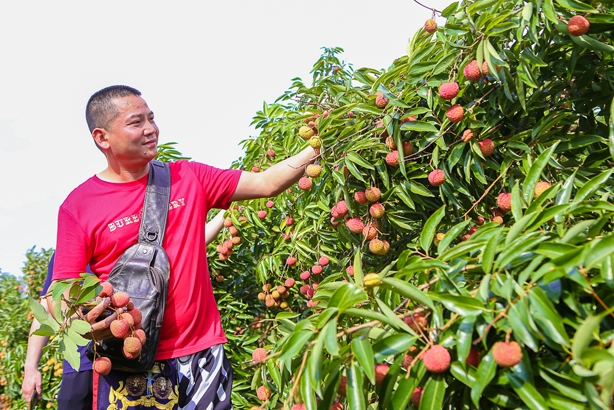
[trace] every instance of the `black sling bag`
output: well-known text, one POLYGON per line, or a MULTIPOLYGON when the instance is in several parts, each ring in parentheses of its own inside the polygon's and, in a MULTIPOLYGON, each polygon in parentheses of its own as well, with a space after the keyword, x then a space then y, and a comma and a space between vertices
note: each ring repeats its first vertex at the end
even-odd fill
MULTIPOLYGON (((114 290, 126 292, 134 304, 142 313, 142 327, 146 336, 146 341, 138 358, 128 360, 122 353, 123 339, 112 338, 99 341, 95 352, 111 359, 113 370, 128 372, 145 372, 152 368, 155 360, 166 303, 170 266, 168 257, 162 246, 165 231, 170 200, 171 181, 169 164, 151 160, 142 217, 139 230, 138 242, 127 249, 117 261, 107 279, 113 286, 114 290)), ((94 356, 94 342, 90 342, 87 349, 87 355, 91 360, 94 356)))

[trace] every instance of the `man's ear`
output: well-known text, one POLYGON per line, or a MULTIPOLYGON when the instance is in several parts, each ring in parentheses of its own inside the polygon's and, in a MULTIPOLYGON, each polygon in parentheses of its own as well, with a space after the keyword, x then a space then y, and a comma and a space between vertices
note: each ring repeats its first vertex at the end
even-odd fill
POLYGON ((105 150, 109 148, 108 135, 108 131, 103 128, 95 128, 92 132, 92 137, 99 148, 100 149, 104 151, 105 150))

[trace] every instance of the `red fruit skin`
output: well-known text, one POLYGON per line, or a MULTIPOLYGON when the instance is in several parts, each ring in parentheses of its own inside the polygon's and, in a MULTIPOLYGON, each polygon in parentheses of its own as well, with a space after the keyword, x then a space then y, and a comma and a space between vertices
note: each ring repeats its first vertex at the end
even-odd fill
POLYGON ((108 297, 112 295, 114 291, 112 284, 109 282, 101 282, 100 285, 102 286, 102 290, 99 294, 98 296, 102 298, 108 297))
POLYGON ((379 219, 383 217, 385 213, 385 209, 383 205, 380 203, 375 203, 370 206, 369 211, 370 215, 375 219, 379 219))
POLYGON ((270 392, 267 388, 266 386, 260 386, 257 390, 257 396, 259 400, 265 401, 269 398, 270 394, 270 392))
POLYGON ((375 372, 376 386, 380 386, 381 385, 389 370, 390 366, 387 364, 377 364, 375 367, 375 372))
POLYGON ((265 358, 266 358, 267 354, 266 350, 262 348, 257 348, 253 351, 252 356, 252 360, 256 363, 263 363, 265 358))
POLYGON ((110 329, 110 330, 114 337, 122 339, 126 337, 128 335, 129 329, 129 323, 124 320, 115 320, 111 322, 110 329))
POLYGON ((265 210, 259 210, 257 214, 260 219, 262 219, 266 218, 267 214, 267 211, 265 210))
POLYGON ((568 30, 570 35, 575 36, 581 36, 585 34, 589 31, 590 25, 589 21, 585 17, 577 15, 571 18, 568 23, 568 30))
POLYGON ((455 104, 446 111, 446 116, 449 121, 453 123, 457 123, 462 121, 464 117, 464 109, 461 105, 457 104, 455 104))
POLYGON ((444 171, 440 170, 434 170, 428 175, 428 180, 431 185, 436 187, 442 185, 445 181, 445 175, 444 171))
POLYGON ((301 179, 300 177, 298 184, 300 189, 306 191, 310 190, 312 188, 313 182, 310 178, 306 177, 302 177, 301 179))
POLYGON ((428 32, 430 34, 432 34, 437 31, 437 24, 435 20, 433 19, 429 19, 425 22, 424 26, 424 30, 428 32))
POLYGON ((451 357, 449 351, 442 346, 438 345, 433 345, 422 357, 425 366, 427 370, 433 373, 444 373, 449 369, 451 361, 451 357))
POLYGON ((501 367, 506 368, 512 367, 518 364, 522 359, 522 350, 519 344, 514 341, 509 342, 498 342, 494 344, 492 350, 492 354, 493 358, 497 364, 501 367))
POLYGON ((473 139, 474 135, 473 131, 470 129, 465 129, 461 137, 461 140, 465 142, 468 142, 473 139))
POLYGON ((511 193, 501 193, 497 198, 497 205, 501 211, 506 212, 512 211, 511 210, 511 200, 512 198, 511 193))
POLYGON ((551 187, 550 183, 546 181, 540 181, 536 183, 536 184, 534 192, 534 197, 537 198, 544 192, 551 187))
POLYGON ((345 217, 349 212, 349 210, 345 201, 341 200, 343 201, 339 201, 335 206, 337 212, 339 216, 337 217, 340 218, 345 217))
POLYGON ((327 256, 324 256, 320 257, 318 262, 321 266, 325 266, 329 264, 329 258, 327 256))
POLYGON ((423 394, 423 387, 419 386, 420 387, 415 388, 411 396, 411 401, 414 407, 419 407, 422 394, 423 394))
POLYGON ((354 275, 354 267, 352 266, 348 266, 346 269, 346 273, 348 273, 348 275, 353 277, 354 275))
POLYGON ((408 122, 415 121, 417 120, 416 117, 412 116, 409 116, 401 119, 401 124, 408 122))
POLYGON ((381 195, 381 191, 376 187, 370 187, 365 190, 365 195, 368 201, 371 202, 376 202, 380 199, 381 195))
POLYGON ((357 217, 352 217, 354 218, 348 218, 345 223, 348 228, 352 233, 356 233, 357 234, 361 233, 364 227, 364 225, 362 221, 357 217))
POLYGON ((362 204, 364 204, 368 202, 364 191, 357 191, 354 193, 354 197, 357 203, 362 204))
POLYGON ((141 329, 138 329, 134 331, 134 336, 138 338, 142 345, 144 345, 146 341, 146 336, 145 332, 141 329))
POLYGON ((117 308, 125 307, 129 303, 130 299, 128 294, 124 292, 117 292, 110 296, 111 301, 111 305, 117 308))
POLYGON ((398 151, 394 150, 395 151, 392 151, 386 155, 385 161, 389 166, 396 167, 399 165, 399 155, 398 151))
POLYGON ((269 201, 266 202, 266 207, 269 208, 273 208, 274 204, 274 202, 269 200, 269 201))
POLYGON ((290 266, 295 266, 297 259, 291 256, 287 258, 286 263, 286 264, 290 266))
POLYGON ((322 272, 322 266, 318 265, 314 265, 313 267, 312 265, 311 272, 315 275, 320 275, 322 272))
POLYGON ((311 275, 312 274, 308 271, 303 271, 299 276, 301 280, 305 281, 309 279, 311 275))
POLYGON ((477 60, 472 60, 468 65, 464 67, 463 72, 464 76, 470 81, 472 82, 476 82, 480 80, 482 76, 482 74, 480 71, 479 66, 477 60))
POLYGON ((465 361, 466 364, 477 368, 479 364, 480 360, 479 353, 473 346, 470 350, 468 355, 465 361))
POLYGON ((454 82, 450 82, 448 83, 444 83, 440 86, 439 91, 440 96, 444 99, 447 100, 451 100, 457 96, 459 91, 459 87, 458 83, 454 82))
POLYGON ((385 108, 388 102, 388 99, 383 96, 383 93, 379 92, 375 94, 377 95, 376 96, 375 103, 378 108, 385 108))
POLYGON ((293 287, 295 283, 295 279, 293 278, 287 278, 284 283, 284 285, 288 288, 293 287))
POLYGON ((124 339, 124 347, 126 351, 132 355, 137 356, 141 353, 142 345, 138 337, 128 337, 124 339))
POLYGON ((483 139, 485 140, 479 142, 478 144, 481 152, 484 157, 488 157, 493 154, 493 153, 495 149, 494 142, 490 139, 483 139))
POLYGON ((105 376, 109 374, 111 370, 112 366, 110 359, 106 357, 99 357, 94 360, 93 366, 94 370, 95 371, 102 376, 105 376))
POLYGON ((373 225, 369 224, 364 227, 362 232, 365 239, 370 240, 376 237, 378 233, 377 229, 373 226, 373 225))
POLYGON ((345 397, 347 393, 346 389, 347 387, 347 380, 346 376, 342 376, 337 390, 337 393, 341 396, 345 397))

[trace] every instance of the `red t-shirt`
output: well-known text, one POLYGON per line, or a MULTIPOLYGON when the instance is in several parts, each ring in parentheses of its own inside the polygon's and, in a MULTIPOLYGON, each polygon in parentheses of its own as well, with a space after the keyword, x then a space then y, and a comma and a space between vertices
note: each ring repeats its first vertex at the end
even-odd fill
MULTIPOLYGON (((226 209, 239 181, 241 170, 223 170, 196 162, 179 161, 170 165, 172 186, 167 225, 163 246, 169 257, 171 267, 166 308, 156 360, 175 358, 194 353, 226 341, 212 289, 206 256, 205 225, 207 212, 212 208, 226 209)), ((53 275, 54 280, 79 277, 88 264, 101 280, 105 280, 123 251, 138 241, 138 233, 148 176, 128 183, 110 183, 93 176, 71 192, 59 209, 57 246, 53 275)))

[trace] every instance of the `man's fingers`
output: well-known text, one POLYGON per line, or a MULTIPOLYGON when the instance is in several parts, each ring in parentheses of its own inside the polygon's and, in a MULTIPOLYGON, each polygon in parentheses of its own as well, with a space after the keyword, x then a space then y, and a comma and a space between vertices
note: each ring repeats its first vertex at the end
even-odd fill
POLYGON ((104 300, 88 312, 86 316, 86 320, 90 323, 91 323, 95 322, 98 317, 102 314, 109 305, 110 303, 110 298, 105 298, 104 300))

